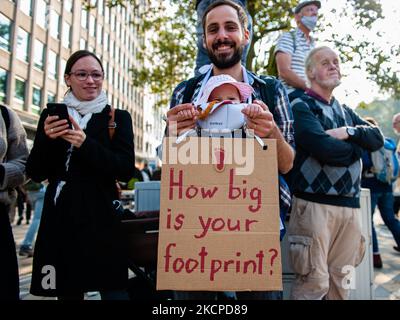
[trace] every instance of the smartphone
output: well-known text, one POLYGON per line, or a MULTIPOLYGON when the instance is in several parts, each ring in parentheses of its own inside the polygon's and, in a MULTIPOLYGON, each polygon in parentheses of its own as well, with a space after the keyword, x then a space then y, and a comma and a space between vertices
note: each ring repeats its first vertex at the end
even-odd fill
POLYGON ((47 104, 48 114, 51 116, 55 116, 55 115, 59 116, 59 120, 63 120, 63 119, 67 120, 69 125, 70 129, 72 129, 72 125, 69 119, 69 116, 66 104, 60 103, 49 103, 47 104))

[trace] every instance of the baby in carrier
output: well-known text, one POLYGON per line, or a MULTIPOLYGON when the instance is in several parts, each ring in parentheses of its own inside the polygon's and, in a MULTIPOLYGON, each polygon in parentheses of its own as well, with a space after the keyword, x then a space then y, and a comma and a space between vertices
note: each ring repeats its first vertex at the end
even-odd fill
MULTIPOLYGON (((253 92, 253 88, 248 84, 243 82, 239 82, 229 75, 224 74, 210 77, 200 95, 199 99, 194 102, 198 112, 198 118, 197 125, 203 129, 226 129, 233 130, 242 128, 245 122, 245 117, 254 118, 258 116, 262 111, 261 106, 247 103, 253 92)), ((185 110, 178 113, 182 120, 190 119, 194 116, 190 112, 185 110)))

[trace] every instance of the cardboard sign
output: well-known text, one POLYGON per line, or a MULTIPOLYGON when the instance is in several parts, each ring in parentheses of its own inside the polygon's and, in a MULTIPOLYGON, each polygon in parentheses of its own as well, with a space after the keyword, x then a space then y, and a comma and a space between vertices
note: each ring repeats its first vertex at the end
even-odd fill
POLYGON ((163 163, 161 187, 160 224, 158 251, 157 290, 216 291, 247 291, 282 290, 281 259, 279 236, 279 193, 276 145, 276 140, 263 140, 268 149, 264 150, 254 139, 210 138, 190 138, 176 145, 176 138, 165 138, 163 146, 163 163))

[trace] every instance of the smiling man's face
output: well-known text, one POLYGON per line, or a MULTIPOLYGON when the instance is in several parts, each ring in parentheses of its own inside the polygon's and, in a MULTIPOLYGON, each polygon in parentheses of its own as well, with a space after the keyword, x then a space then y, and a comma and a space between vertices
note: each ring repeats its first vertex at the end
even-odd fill
POLYGON ((207 15, 205 23, 205 32, 204 45, 213 64, 220 69, 226 69, 240 63, 245 45, 248 43, 249 37, 249 32, 242 29, 237 12, 234 8, 228 5, 221 5, 211 10, 207 15))

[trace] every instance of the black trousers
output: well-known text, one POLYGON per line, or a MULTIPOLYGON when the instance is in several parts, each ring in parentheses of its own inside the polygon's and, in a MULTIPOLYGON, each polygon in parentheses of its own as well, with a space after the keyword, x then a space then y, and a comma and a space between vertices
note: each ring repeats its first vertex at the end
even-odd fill
POLYGON ((8 207, 0 203, 0 254, 1 258, 0 269, 0 300, 19 300, 19 281, 18 264, 15 244, 8 214, 8 207))

